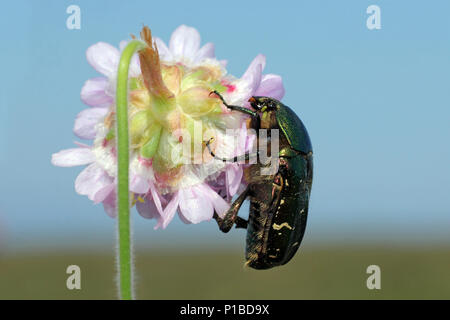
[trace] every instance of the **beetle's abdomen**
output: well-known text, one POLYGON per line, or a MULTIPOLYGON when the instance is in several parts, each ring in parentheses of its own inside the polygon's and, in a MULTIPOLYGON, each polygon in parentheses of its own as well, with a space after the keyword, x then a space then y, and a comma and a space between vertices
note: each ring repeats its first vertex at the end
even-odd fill
MULTIPOLYGON (((248 224, 246 254, 246 265, 255 269, 267 269, 287 263, 294 255, 298 249, 302 240, 306 225, 308 205, 308 199, 299 200, 299 198, 287 197, 282 199, 283 205, 294 208, 292 210, 297 210, 296 214, 284 215, 274 212, 268 212, 252 210, 253 214, 248 224)), ((258 206, 253 204, 255 208, 258 206)))
POLYGON ((298 157, 290 158, 285 168, 280 158, 280 169, 279 174, 272 176, 274 183, 256 184, 252 189, 248 229, 247 234, 246 259, 246 265, 255 269, 266 269, 285 264, 292 258, 298 249, 302 240, 306 226, 308 207, 312 176, 312 155, 309 159, 299 155, 298 157))
POLYGON ((264 248, 267 236, 268 229, 267 228, 267 216, 264 211, 265 210, 261 211, 261 206, 259 202, 255 201, 251 201, 250 206, 250 210, 247 231, 246 249, 245 251, 246 265, 253 268, 259 269, 258 267, 264 259, 264 252, 266 248, 264 248))

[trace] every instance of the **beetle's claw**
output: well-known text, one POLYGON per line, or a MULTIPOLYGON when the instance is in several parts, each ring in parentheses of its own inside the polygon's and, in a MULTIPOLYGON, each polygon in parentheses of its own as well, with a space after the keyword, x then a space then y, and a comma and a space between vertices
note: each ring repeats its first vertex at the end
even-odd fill
POLYGON ((214 94, 220 97, 221 96, 219 92, 218 94, 218 91, 214 90, 210 92, 209 95, 210 97, 212 93, 213 94, 214 94))
POLYGON ((203 142, 208 150, 210 154, 213 158, 215 158, 215 154, 214 153, 211 149, 210 145, 213 140, 214 142, 214 137, 212 137, 207 141, 203 141, 203 142))
POLYGON ((207 141, 203 141, 203 143, 204 143, 206 147, 210 147, 208 146, 214 141, 214 137, 212 137, 207 141))
POLYGON ((211 91, 209 94, 210 97, 212 95, 210 94, 215 94, 222 102, 225 106, 228 106, 226 102, 225 102, 223 97, 222 96, 218 91, 214 90, 215 91, 211 91))

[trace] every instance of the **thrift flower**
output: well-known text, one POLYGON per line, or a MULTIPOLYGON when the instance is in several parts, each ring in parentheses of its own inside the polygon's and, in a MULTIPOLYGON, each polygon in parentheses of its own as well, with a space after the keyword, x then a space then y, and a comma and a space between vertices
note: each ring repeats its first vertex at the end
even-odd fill
MULTIPOLYGON (((264 74, 265 56, 257 55, 241 78, 236 78, 226 72, 226 61, 216 59, 212 42, 201 46, 200 35, 196 29, 182 25, 176 29, 172 35, 168 47, 160 38, 153 38, 149 29, 144 27, 140 38, 147 43, 147 47, 134 56, 130 66, 129 79, 130 84, 128 109, 130 142, 130 190, 139 214, 145 218, 159 220, 155 228, 166 228, 177 212, 184 223, 198 223, 212 218, 215 211, 222 217, 229 207, 231 199, 243 185, 243 164, 228 163, 212 158, 202 142, 215 137, 215 149, 221 157, 231 158, 251 150, 255 137, 246 133, 246 115, 228 110, 217 96, 209 94, 214 90, 220 93, 230 105, 248 105, 248 99, 252 96, 269 96, 280 100, 285 93, 280 75, 264 74), (237 137, 228 129, 240 129, 237 137)), ((102 203, 106 212, 112 217, 116 216, 117 157, 115 137, 115 92, 117 71, 121 50, 100 41, 86 50, 87 61, 103 76, 87 80, 81 91, 81 100, 90 107, 80 112, 75 121, 74 132, 79 138, 92 141, 91 146, 78 143, 78 147, 61 151, 52 156, 52 164, 63 167, 88 165, 75 180, 75 188, 78 193, 86 196, 95 203, 102 203)), ((127 43, 121 42, 120 49, 127 43)))

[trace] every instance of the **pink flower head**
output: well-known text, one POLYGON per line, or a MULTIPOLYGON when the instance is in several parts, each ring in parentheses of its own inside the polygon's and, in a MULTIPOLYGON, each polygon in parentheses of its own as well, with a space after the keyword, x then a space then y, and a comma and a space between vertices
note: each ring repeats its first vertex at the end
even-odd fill
MULTIPOLYGON (((251 148, 255 137, 247 134, 245 130, 240 131, 237 145, 233 145, 234 137, 227 134, 223 128, 234 129, 245 129, 245 118, 242 114, 231 112, 215 97, 208 94, 214 90, 218 90, 229 104, 246 105, 249 98, 254 95, 266 96, 281 99, 285 93, 280 75, 263 74, 266 61, 264 55, 257 55, 241 78, 236 78, 226 72, 226 60, 216 60, 213 43, 201 44, 200 35, 196 29, 183 25, 173 32, 168 47, 160 38, 153 38, 157 51, 153 46, 150 32, 140 34, 149 44, 146 54, 134 55, 129 72, 130 90, 129 106, 131 151, 130 156, 130 189, 139 214, 145 218, 158 220, 156 227, 166 228, 177 212, 184 223, 196 223, 212 219, 214 212, 223 217, 229 207, 229 202, 243 184, 243 164, 226 164, 218 160, 199 165, 195 160, 202 157, 203 149, 191 155, 192 163, 186 163, 181 155, 183 138, 175 134, 180 129, 193 133, 192 146, 199 139, 192 129, 202 125, 202 134, 212 129, 217 131, 223 142, 219 147, 223 155, 230 157, 248 152, 251 148), (162 78, 161 88, 155 89, 148 77, 162 78), (154 97, 162 90, 167 93, 162 100, 154 97), (141 72, 142 62, 147 68, 141 72)), ((77 148, 60 151, 52 156, 52 164, 64 167, 83 165, 87 166, 75 180, 75 189, 80 195, 85 195, 95 203, 103 203, 106 212, 112 217, 116 217, 116 178, 115 107, 114 102, 117 69, 120 57, 120 50, 104 42, 100 42, 88 48, 86 55, 88 61, 102 76, 87 80, 81 91, 81 100, 90 107, 79 113, 75 121, 74 132, 80 138, 93 141, 92 146, 81 145, 77 148)), ((127 42, 121 42, 122 49, 127 42)))

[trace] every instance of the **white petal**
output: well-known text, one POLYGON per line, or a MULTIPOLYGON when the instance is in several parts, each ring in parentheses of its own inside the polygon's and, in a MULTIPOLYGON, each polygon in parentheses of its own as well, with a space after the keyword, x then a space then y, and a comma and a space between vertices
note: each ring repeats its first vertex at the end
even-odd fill
POLYGON ((120 40, 119 47, 120 51, 123 51, 128 43, 130 42, 126 40, 122 40, 121 42, 120 40))
POLYGON ((171 36, 169 48, 175 58, 186 58, 194 62, 195 57, 200 46, 200 35, 196 29, 185 25, 182 25, 176 29, 171 36))
POLYGON ((95 157, 90 148, 74 148, 70 149, 66 149, 52 155, 51 163, 56 166, 64 167, 68 167, 84 165, 91 163, 95 161, 95 157))
POLYGON ((74 130, 73 128, 75 134, 82 139, 94 139, 96 135, 96 131, 95 127, 105 116, 109 111, 105 108, 92 108, 81 111, 77 116, 75 121, 74 130))
POLYGON ((208 58, 215 58, 215 47, 213 43, 208 43, 198 50, 194 60, 196 62, 200 62, 208 58))
POLYGON ((172 60, 172 54, 169 49, 166 45, 164 41, 157 37, 155 37, 153 38, 156 44, 157 49, 160 57, 161 57, 161 60, 172 60))
POLYGON ((88 61, 94 69, 108 77, 112 77, 116 74, 120 57, 120 53, 118 49, 107 43, 99 42, 89 47, 86 53, 87 59, 88 61))
MULTIPOLYGON (((138 54, 135 53, 132 58, 130 62, 129 71, 129 77, 137 77, 141 74, 139 56, 138 58, 138 54)), ((122 40, 119 45, 120 51, 122 52, 125 48, 129 42, 129 41, 122 40)))
POLYGON ((134 54, 130 62, 129 73, 129 77, 135 78, 140 76, 141 74, 140 63, 139 58, 137 54, 134 54))

